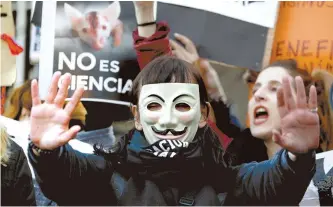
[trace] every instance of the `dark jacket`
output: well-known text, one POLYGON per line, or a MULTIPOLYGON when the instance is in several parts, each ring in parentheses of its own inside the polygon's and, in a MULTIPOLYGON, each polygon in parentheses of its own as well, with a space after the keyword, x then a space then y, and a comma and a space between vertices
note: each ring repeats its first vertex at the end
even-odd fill
MULTIPOLYGON (((226 191, 227 195, 224 205, 287 205, 301 199, 315 171, 315 158, 313 153, 301 157, 295 162, 290 161, 286 151, 282 150, 271 160, 260 163, 252 163, 234 167, 228 167, 214 157, 211 149, 204 151, 195 162, 188 161, 181 167, 177 163, 169 162, 169 168, 158 163, 150 168, 143 168, 141 163, 145 161, 135 156, 127 150, 132 137, 132 132, 121 139, 120 150, 117 155, 117 159, 107 159, 103 156, 84 154, 74 150, 68 144, 58 149, 52 155, 35 156, 30 147, 28 154, 41 187, 46 196, 61 205, 180 205, 179 201, 190 193, 194 199, 193 205, 221 205, 217 195, 226 191), (181 177, 170 177, 170 171, 175 168, 180 169, 181 177), (119 183, 119 179, 123 180, 120 185, 114 183, 119 183), (154 171, 154 176, 147 172, 154 171), (294 190, 293 194, 288 192, 294 190)), ((204 135, 205 140, 212 138, 204 135)), ((211 146, 201 146, 207 149, 211 146)))
POLYGON ((24 153, 24 152, 20 146, 10 139, 10 156, 8 161, 5 166, 1 165, 1 206, 27 206, 36 205, 34 189, 31 172, 28 163, 28 161, 24 153))

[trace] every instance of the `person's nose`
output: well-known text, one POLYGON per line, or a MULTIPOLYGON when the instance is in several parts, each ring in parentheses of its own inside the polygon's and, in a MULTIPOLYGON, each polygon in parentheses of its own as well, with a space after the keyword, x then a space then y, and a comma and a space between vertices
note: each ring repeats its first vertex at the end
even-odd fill
POLYGON ((176 127, 177 125, 177 120, 175 116, 173 115, 171 110, 169 111, 165 111, 159 121, 159 122, 161 126, 162 127, 166 129, 172 129, 176 127))
POLYGON ((267 99, 266 93, 264 88, 261 88, 257 90, 254 95, 255 101, 258 102, 266 101, 267 99))

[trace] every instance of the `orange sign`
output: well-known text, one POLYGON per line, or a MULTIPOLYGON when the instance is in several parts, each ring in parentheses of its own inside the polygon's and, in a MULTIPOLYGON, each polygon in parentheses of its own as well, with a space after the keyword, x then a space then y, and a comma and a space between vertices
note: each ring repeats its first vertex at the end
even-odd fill
MULTIPOLYGON (((270 62, 277 60, 289 59, 291 58, 297 60, 299 67, 306 70, 311 74, 314 69, 319 68, 324 70, 333 75, 333 2, 325 1, 284 1, 280 3, 279 14, 275 28, 275 33, 270 62)), ((326 85, 325 92, 326 99, 333 99, 332 91, 330 96, 329 93, 330 87, 326 85)), ((333 109, 333 100, 331 107, 331 112, 333 109)), ((252 95, 250 91, 249 97, 250 99, 252 95)), ((327 80, 324 80, 325 84, 327 85, 327 80)), ((252 86, 250 83, 249 87, 251 90, 252 86)), ((247 127, 249 123, 247 119, 247 127)), ((331 90, 333 91, 333 86, 331 90)))
POLYGON ((314 68, 319 68, 324 69, 333 74, 333 22, 332 24, 333 16, 333 2, 326 1, 311 1, 299 2, 292 1, 288 2, 280 2, 280 7, 279 16, 277 22, 271 57, 271 62, 277 60, 293 58, 297 60, 299 67, 307 70, 310 74, 314 68))

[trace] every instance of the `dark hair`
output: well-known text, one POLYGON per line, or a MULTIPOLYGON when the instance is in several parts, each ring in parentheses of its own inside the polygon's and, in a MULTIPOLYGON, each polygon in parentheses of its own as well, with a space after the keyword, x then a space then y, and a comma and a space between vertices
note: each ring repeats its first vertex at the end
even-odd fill
MULTIPOLYGON (((271 67, 281 67, 285 69, 290 76, 294 78, 297 76, 301 76, 304 82, 305 88, 306 88, 306 92, 308 95, 310 88, 310 87, 313 83, 313 81, 309 73, 306 71, 299 68, 298 67, 297 61, 293 59, 289 59, 285 60, 279 60, 272 63, 264 68, 263 70, 267 69, 271 67)), ((293 82, 293 86, 295 87, 295 85, 293 82)))
POLYGON ((202 105, 206 105, 206 102, 208 102, 208 96, 206 88, 203 80, 196 68, 191 64, 185 61, 172 56, 162 56, 155 59, 145 66, 143 70, 138 74, 133 83, 132 92, 133 100, 133 104, 137 104, 140 93, 141 88, 143 85, 161 83, 171 83, 169 82, 178 83, 196 83, 199 85, 200 101, 202 105))

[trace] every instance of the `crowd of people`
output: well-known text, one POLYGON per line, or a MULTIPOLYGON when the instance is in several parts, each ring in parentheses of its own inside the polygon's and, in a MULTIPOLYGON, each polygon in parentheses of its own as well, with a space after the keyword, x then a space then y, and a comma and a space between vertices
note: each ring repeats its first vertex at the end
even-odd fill
POLYGON ((37 196, 44 196, 50 205, 195 205, 299 205, 315 173, 315 153, 323 151, 320 146, 322 139, 316 86, 298 68, 295 60, 277 61, 264 68, 255 78, 252 96, 248 104, 248 111, 250 127, 246 129, 240 129, 230 118, 228 99, 221 84, 216 72, 207 60, 200 58, 193 42, 184 35, 176 34, 177 42, 169 39, 170 28, 166 22, 155 22, 155 2, 134 2, 135 11, 138 27, 133 33, 133 41, 141 71, 134 80, 131 93, 133 100, 130 109, 133 115, 132 129, 109 146, 97 143, 93 146, 94 150, 93 154, 85 153, 75 150, 68 142, 85 129, 87 111, 80 100, 84 92, 83 88, 78 88, 69 101, 66 101, 71 74, 54 73, 47 96, 44 101, 39 98, 38 80, 30 80, 16 90, 11 97, 9 106, 4 115, 9 118, 22 122, 27 121, 30 128, 28 149, 26 155, 7 133, 5 127, 1 124, 1 153, 2 205, 39 205, 37 196), (35 193, 34 180, 28 164, 32 166, 40 194, 35 193), (58 85, 60 77, 63 81, 58 85))

